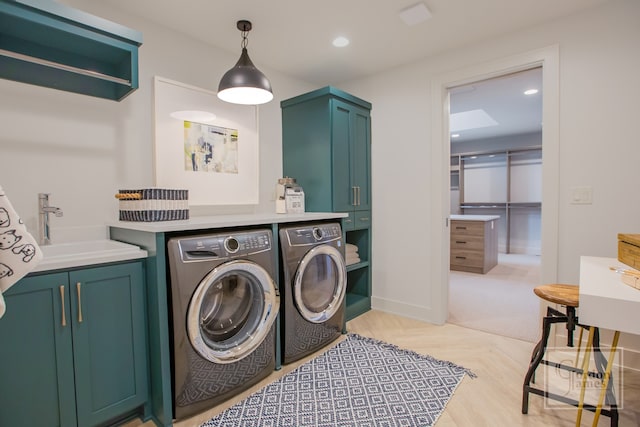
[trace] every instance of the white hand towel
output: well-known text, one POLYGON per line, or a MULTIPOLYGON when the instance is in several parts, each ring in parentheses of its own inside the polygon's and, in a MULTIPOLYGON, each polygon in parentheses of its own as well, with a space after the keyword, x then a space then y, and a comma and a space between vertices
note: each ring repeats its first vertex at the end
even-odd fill
POLYGON ((357 255, 346 254, 345 263, 346 265, 350 265, 358 263, 361 261, 360 257, 357 255))
POLYGON ((41 260, 43 256, 41 251, 32 235, 28 232, 25 226, 15 211, 0 185, 0 318, 4 315, 6 308, 5 302, 2 293, 6 291, 18 281, 36 267, 41 260))

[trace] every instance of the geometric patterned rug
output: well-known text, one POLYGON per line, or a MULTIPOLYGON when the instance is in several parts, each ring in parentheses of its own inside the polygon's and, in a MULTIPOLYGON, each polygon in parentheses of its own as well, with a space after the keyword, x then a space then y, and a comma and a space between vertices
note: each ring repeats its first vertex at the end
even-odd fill
POLYGON ((348 334, 346 339, 322 354, 299 367, 206 422, 200 427, 276 427, 293 426, 326 427, 343 426, 426 427, 434 425, 465 374, 475 377, 473 373, 458 365, 399 348, 394 345, 355 334, 348 334))

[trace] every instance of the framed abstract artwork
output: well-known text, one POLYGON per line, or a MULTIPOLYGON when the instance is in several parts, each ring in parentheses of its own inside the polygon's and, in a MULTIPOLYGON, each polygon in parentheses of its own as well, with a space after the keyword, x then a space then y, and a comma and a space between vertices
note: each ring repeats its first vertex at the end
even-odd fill
POLYGON ((160 77, 154 76, 154 175, 155 186, 163 188, 177 188, 189 190, 189 204, 194 206, 201 205, 245 205, 258 203, 259 160, 257 106, 229 104, 218 99, 215 92, 160 77))

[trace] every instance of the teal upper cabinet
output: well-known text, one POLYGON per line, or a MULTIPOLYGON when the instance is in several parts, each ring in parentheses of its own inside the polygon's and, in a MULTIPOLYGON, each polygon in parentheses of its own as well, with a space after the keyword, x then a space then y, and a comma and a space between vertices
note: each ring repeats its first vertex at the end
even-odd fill
POLYGON ((142 33, 50 0, 0 0, 0 78, 119 101, 138 88, 138 48, 142 43, 142 33))
MULTIPOLYGON (((281 102, 283 131, 283 175, 295 178, 305 191, 305 203, 307 211, 329 211, 354 213, 358 221, 358 212, 370 211, 370 149, 371 145, 370 124, 370 116, 371 104, 347 93, 332 87, 327 87, 286 100, 281 102)), ((369 219, 369 214, 365 213, 362 219, 369 219)))

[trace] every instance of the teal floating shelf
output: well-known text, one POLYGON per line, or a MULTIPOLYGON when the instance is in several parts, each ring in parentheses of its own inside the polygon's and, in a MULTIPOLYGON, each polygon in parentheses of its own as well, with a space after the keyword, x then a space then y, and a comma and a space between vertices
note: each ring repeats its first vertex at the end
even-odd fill
POLYGON ((109 21, 49 0, 0 0, 0 78, 102 98, 119 101, 138 88, 138 49, 142 42, 142 33, 109 21))

